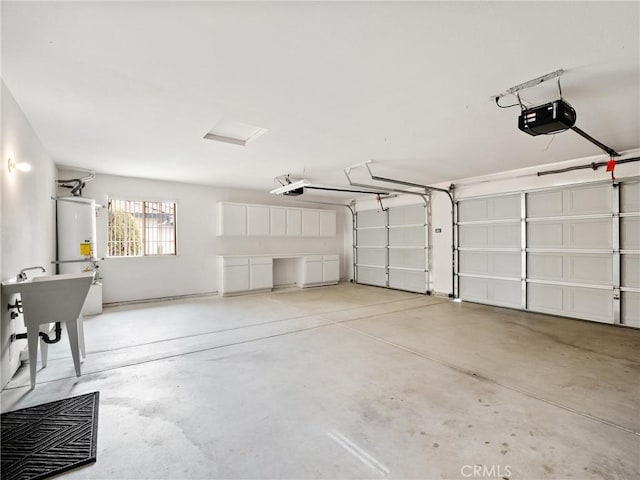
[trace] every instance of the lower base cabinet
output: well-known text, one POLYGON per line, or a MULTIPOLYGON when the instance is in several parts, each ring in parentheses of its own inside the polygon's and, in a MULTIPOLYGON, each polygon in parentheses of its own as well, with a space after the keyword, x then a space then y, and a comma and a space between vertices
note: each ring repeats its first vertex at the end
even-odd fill
POLYGON ((254 290, 273 289, 273 262, 271 258, 252 258, 248 261, 250 262, 249 277, 249 286, 250 290, 254 290))
POLYGON ((339 255, 287 255, 285 256, 243 256, 239 257, 231 256, 218 256, 218 291, 220 295, 232 295, 270 290, 273 288, 273 258, 288 258, 297 259, 296 285, 302 288, 307 287, 336 284, 339 282, 339 255))
POLYGON ((318 286, 322 285, 335 284, 339 282, 339 255, 314 255, 312 256, 307 256, 301 259, 300 268, 297 285, 301 287, 318 286))

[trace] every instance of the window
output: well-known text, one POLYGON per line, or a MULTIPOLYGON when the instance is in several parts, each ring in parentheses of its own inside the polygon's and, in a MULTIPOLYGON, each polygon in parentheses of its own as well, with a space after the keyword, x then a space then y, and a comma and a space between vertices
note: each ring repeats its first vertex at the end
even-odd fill
POLYGON ((176 255, 176 203, 166 202, 134 201, 128 200, 110 199, 108 205, 108 256, 113 257, 164 255, 176 255))

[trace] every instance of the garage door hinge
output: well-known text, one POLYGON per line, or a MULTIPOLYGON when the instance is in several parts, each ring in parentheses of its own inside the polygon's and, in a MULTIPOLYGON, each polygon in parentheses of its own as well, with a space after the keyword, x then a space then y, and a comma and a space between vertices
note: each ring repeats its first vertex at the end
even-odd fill
POLYGON ((621 292, 619 288, 614 288, 613 293, 613 299, 616 300, 620 300, 621 294, 621 292))

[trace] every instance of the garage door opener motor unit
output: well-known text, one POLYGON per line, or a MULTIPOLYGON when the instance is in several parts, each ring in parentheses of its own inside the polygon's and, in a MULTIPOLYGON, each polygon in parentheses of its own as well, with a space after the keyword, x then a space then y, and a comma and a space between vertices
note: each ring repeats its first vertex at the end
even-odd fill
POLYGON ((574 126, 576 121, 576 112, 566 101, 561 99, 533 108, 523 109, 518 120, 518 129, 533 136, 556 133, 566 130, 574 126))
POLYGON ((504 92, 491 97, 499 108, 521 107, 521 113, 518 119, 518 129, 532 136, 555 134, 568 130, 572 130, 604 151, 612 158, 620 156, 618 152, 597 140, 576 126, 576 112, 572 106, 563 99, 559 77, 564 73, 563 68, 510 88, 504 92), (520 91, 533 87, 552 79, 556 79, 559 93, 559 99, 534 107, 526 107, 520 96, 520 91), (516 95, 517 103, 505 106, 500 104, 500 98, 510 95, 516 95))

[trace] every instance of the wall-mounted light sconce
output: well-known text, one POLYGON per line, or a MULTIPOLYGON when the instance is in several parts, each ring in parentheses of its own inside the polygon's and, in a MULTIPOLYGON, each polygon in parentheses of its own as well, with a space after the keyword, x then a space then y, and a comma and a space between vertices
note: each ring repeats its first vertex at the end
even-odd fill
POLYGON ((11 173, 15 170, 18 170, 24 172, 29 172, 31 169, 31 165, 25 162, 21 162, 17 163, 10 158, 9 158, 7 162, 7 166, 9 173, 11 173))

